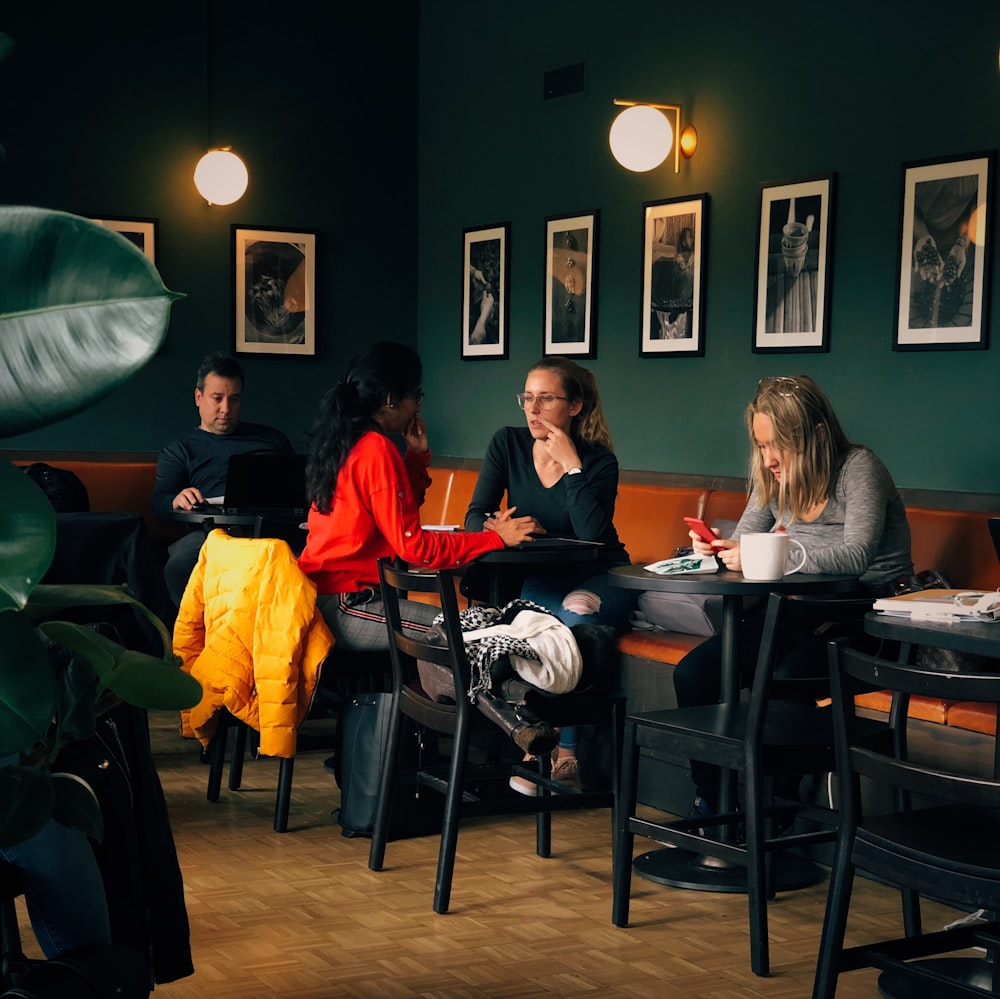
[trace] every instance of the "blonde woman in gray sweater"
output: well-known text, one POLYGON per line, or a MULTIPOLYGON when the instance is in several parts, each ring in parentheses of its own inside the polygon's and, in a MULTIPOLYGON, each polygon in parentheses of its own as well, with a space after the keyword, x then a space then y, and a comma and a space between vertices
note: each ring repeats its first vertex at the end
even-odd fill
MULTIPOLYGON (((909 528, 904 506, 888 469, 871 450, 848 440, 828 399, 810 377, 801 375, 763 378, 745 414, 750 443, 750 499, 730 539, 707 544, 692 534, 692 546, 701 554, 716 554, 728 570, 741 571, 740 538, 743 534, 785 531, 805 549, 804 573, 857 575, 862 592, 874 595, 890 594, 898 577, 912 575, 909 528)), ((679 707, 719 702, 720 640, 716 635, 688 654, 675 669, 674 681, 679 707)), ((759 606, 746 615, 738 649, 741 685, 751 682, 763 625, 763 609, 759 606)), ((716 805, 717 769, 692 761, 692 776, 697 790, 692 814, 710 814, 716 805)), ((817 650, 805 639, 792 643, 780 670, 788 676, 798 672, 798 664, 814 663, 817 650)))

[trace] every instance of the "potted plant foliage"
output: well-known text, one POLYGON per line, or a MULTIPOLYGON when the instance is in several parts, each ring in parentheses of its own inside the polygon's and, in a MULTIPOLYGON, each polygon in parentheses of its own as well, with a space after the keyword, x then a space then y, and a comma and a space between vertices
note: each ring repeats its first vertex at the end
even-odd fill
MULTIPOLYGON (((48 498, 19 468, 0 460, 0 759, 16 757, 17 762, 0 768, 0 845, 13 845, 32 837, 51 817, 99 838, 102 827, 100 809, 86 784, 53 774, 51 765, 63 746, 92 735, 99 712, 119 699, 144 708, 178 710, 195 705, 201 697, 200 684, 180 669, 164 626, 120 586, 38 585, 54 558, 56 517, 48 498), (128 650, 87 628, 57 619, 63 609, 106 604, 132 604, 153 621, 163 641, 163 658, 128 650), (72 651, 66 666, 57 665, 42 636, 72 651)), ((24 207, 0 207, 0 437, 7 437, 54 423, 98 401, 124 382, 156 353, 165 335, 172 301, 180 296, 166 289, 151 262, 121 235, 88 220, 60 212, 24 207)))

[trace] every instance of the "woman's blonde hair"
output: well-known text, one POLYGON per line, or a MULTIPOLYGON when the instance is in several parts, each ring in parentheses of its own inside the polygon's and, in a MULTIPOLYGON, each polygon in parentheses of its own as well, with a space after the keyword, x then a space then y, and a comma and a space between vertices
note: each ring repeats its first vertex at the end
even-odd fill
POLYGON ((613 451, 612 438, 603 412, 595 376, 587 369, 566 357, 550 356, 539 360, 528 371, 545 370, 553 372, 560 378, 563 392, 571 402, 579 400, 584 405, 572 421, 570 434, 586 443, 598 443, 613 451))
POLYGON ((847 451, 854 446, 845 435, 829 401, 813 380, 805 375, 767 377, 759 382, 755 397, 746 410, 746 423, 751 445, 750 478, 763 507, 777 499, 779 522, 783 522, 787 511, 790 521, 794 521, 818 504, 828 500, 835 472, 847 451), (783 474, 779 480, 766 468, 753 431, 753 419, 759 413, 770 418, 772 429, 771 445, 783 455, 783 474))

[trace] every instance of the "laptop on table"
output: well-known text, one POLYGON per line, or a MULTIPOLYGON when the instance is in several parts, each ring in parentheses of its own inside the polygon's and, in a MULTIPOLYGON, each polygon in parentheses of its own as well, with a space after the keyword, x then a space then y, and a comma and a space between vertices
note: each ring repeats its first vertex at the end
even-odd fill
POLYGON ((308 508, 305 484, 305 455, 283 453, 247 453, 232 455, 229 460, 224 495, 221 503, 211 503, 199 508, 197 512, 247 516, 265 516, 283 519, 304 519, 308 508))

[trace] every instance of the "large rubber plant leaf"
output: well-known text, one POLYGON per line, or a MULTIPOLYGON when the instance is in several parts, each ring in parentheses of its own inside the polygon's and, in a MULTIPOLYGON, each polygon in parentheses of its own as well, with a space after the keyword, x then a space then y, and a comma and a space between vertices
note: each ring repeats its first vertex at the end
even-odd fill
POLYGON ((166 289, 151 261, 122 235, 87 219, 61 212, 29 207, 0 208, 0 258, 3 262, 3 280, 0 284, 0 438, 42 427, 82 410, 105 396, 129 378, 154 355, 165 337, 171 302, 179 296, 166 289))
POLYGON ((0 757, 28 749, 46 738, 51 726, 56 707, 57 692, 55 670, 47 649, 23 613, 12 611, 0 612, 0 738, 0 757))
POLYGON ((50 617, 61 611, 72 608, 114 605, 124 605, 132 607, 149 621, 156 630, 166 655, 172 647, 171 637, 161 620, 133 596, 125 585, 95 584, 44 584, 33 588, 24 609, 32 621, 50 617))
POLYGON ((0 611, 23 608, 31 591, 49 569, 55 549, 56 527, 55 513, 50 502, 42 491, 22 470, 7 462, 0 460, 0 611))
POLYGON ((172 661, 167 661, 139 652, 127 649, 111 639, 78 625, 67 622, 44 622, 39 627, 47 637, 72 650, 92 663, 99 677, 99 688, 109 690, 124 701, 140 707, 156 710, 183 710, 194 706, 200 701, 202 694, 201 684, 172 661))
POLYGON ((50 772, 46 769, 22 766, 0 767, 0 848, 12 846, 23 842, 35 835, 53 815, 55 804, 55 793, 50 772))

